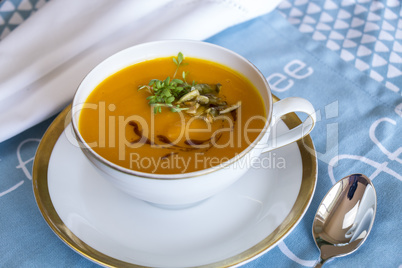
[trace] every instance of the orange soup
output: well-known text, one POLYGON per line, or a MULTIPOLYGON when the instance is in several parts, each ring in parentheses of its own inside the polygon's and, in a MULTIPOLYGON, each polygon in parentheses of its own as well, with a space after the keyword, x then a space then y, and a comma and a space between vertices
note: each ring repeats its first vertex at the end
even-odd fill
POLYGON ((86 100, 86 104, 80 115, 79 131, 84 139, 99 155, 116 164, 134 170, 148 173, 165 174, 187 173, 216 166, 234 157, 250 145, 260 133, 266 121, 266 113, 263 101, 257 89, 242 75, 226 66, 205 60, 187 57, 179 64, 170 57, 145 61, 128 67, 109 77, 96 87, 86 100))

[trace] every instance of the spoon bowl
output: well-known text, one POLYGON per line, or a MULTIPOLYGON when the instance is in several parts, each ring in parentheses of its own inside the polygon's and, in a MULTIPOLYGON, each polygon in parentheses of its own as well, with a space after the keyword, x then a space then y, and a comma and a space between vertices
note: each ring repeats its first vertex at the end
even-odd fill
POLYGON ((320 258, 315 267, 320 267, 328 260, 333 258, 347 255, 353 252, 362 245, 368 236, 372 227, 376 213, 377 201, 375 189, 369 178, 362 174, 352 174, 338 181, 330 190, 324 198, 319 206, 314 219, 312 231, 315 242, 320 251, 320 258))

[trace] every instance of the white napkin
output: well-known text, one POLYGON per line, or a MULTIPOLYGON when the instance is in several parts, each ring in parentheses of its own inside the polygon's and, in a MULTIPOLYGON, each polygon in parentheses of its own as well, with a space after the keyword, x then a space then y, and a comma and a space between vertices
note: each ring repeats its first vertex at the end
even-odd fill
POLYGON ((0 42, 0 142, 5 140, 57 113, 70 102, 79 83, 90 70, 104 59, 120 50, 142 42, 164 39, 186 39, 203 40, 230 26, 253 18, 271 11, 278 5, 281 0, 120 0, 116 1, 104 0, 51 0, 0 42))

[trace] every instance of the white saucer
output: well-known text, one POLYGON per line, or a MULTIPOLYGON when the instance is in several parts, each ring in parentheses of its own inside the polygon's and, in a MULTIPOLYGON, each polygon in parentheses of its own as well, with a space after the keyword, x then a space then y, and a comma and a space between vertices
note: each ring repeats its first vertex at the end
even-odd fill
MULTIPOLYGON (((293 230, 308 208, 314 192, 316 183, 317 166, 313 143, 309 136, 300 142, 282 148, 261 156, 261 165, 256 164, 246 175, 228 189, 196 206, 180 210, 171 210, 159 208, 129 196, 114 188, 88 161, 79 148, 72 145, 65 134, 71 132, 69 124, 65 130, 64 125, 69 109, 68 107, 55 121, 45 135, 38 150, 34 166, 33 179, 35 196, 42 214, 54 232, 69 246, 82 255, 99 264, 107 266, 121 266, 125 265, 158 267, 221 266, 234 266, 246 263, 272 248, 293 230)), ((298 117, 287 118, 287 125, 297 124, 298 117)), ((281 128, 287 128, 283 122, 281 128)))

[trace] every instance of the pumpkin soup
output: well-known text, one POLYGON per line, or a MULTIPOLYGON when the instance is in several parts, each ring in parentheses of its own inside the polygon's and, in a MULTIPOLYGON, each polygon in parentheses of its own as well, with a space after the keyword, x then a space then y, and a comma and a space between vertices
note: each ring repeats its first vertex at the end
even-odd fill
POLYGON ((242 75, 228 67, 213 62, 195 58, 185 57, 180 52, 177 57, 159 58, 138 63, 121 70, 107 78, 93 90, 80 114, 79 131, 84 139, 99 155, 112 162, 123 167, 147 173, 168 174, 187 173, 216 166, 234 157, 250 145, 260 133, 266 121, 266 113, 263 101, 257 89, 242 75))

